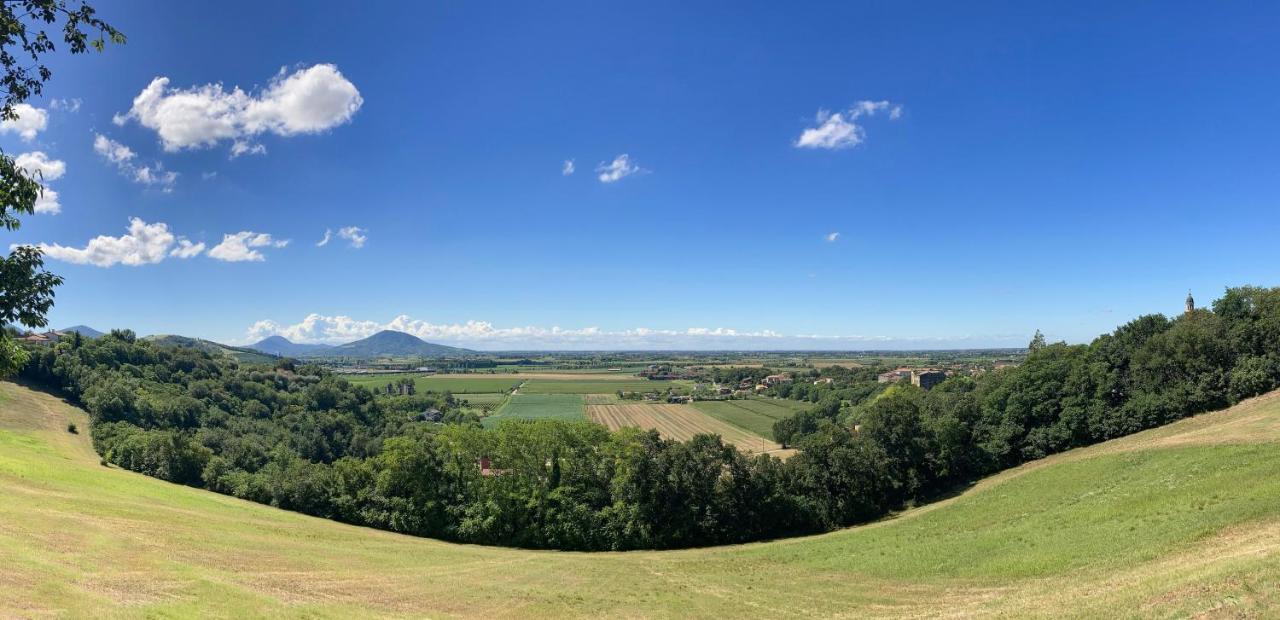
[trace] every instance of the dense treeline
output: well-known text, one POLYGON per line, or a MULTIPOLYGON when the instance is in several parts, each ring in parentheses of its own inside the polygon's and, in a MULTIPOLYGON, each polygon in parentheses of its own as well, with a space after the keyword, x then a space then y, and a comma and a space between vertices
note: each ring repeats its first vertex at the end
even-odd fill
POLYGON ((814 406, 776 429, 801 451, 788 461, 746 455, 708 435, 677 443, 640 430, 613 433, 588 422, 511 421, 486 431, 460 412, 448 394, 380 398, 314 366, 243 367, 193 350, 155 347, 121 331, 93 341, 79 340, 36 352, 24 375, 61 390, 91 412, 95 444, 105 460, 158 477, 329 518, 414 534, 478 543, 566 549, 670 548, 735 542, 821 531, 872 519, 1020 462, 1148 428, 1271 390, 1280 384, 1280 289, 1231 288, 1212 308, 1174 318, 1143 316, 1086 346, 1033 342, 1026 363, 1014 369, 949 380, 927 392, 904 384, 887 388, 856 380, 839 387, 824 386, 814 406), (416 412, 432 406, 446 411, 446 425, 419 421, 416 412))

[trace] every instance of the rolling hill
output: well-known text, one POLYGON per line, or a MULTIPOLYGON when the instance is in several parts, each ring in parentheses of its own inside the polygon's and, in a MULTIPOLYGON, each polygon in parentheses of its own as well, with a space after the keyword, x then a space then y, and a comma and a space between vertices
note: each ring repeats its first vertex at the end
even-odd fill
POLYGON ((262 353, 248 348, 231 346, 197 338, 174 335, 151 335, 142 338, 160 346, 190 347, 198 349, 214 355, 222 355, 234 358, 243 363, 272 363, 273 358, 262 353))
POLYGON ((247 346, 247 348, 273 355, 293 357, 320 356, 324 355, 332 349, 332 345, 294 343, 281 336, 271 336, 256 343, 247 346))
POLYGON ((68 332, 78 332, 82 337, 93 338, 101 337, 105 334, 91 327, 83 325, 75 325, 59 331, 68 332))
POLYGON ((442 357, 472 354, 475 351, 430 343, 410 334, 388 330, 384 330, 364 339, 332 347, 324 355, 360 358, 401 357, 442 357))
POLYGON ((101 466, 87 436, 87 415, 56 398, 10 383, 0 383, 0 616, 189 617, 193 616, 390 617, 811 617, 994 616, 1017 617, 1256 617, 1274 615, 1280 604, 1280 393, 1096 446, 1063 453, 987 478, 955 497, 908 511, 880 522, 824 535, 728 547, 665 552, 591 553, 542 552, 450 544, 325 521, 101 466))

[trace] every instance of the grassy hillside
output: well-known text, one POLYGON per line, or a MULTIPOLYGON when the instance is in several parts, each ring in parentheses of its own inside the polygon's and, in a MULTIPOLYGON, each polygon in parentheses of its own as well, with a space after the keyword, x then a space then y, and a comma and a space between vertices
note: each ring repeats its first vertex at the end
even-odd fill
POLYGON ((86 415, 51 397, 6 383, 0 385, 0 616, 69 615, 102 617, 283 615, 315 617, 392 616, 580 617, 589 616, 874 616, 987 614, 1048 617, 1261 616, 1280 610, 1280 395, 1273 394, 1222 412, 1204 415, 1135 436, 1051 457, 984 480, 956 498, 912 510, 880 523, 808 538, 703 550, 601 554, 523 551, 449 544, 337 524, 171 484, 98 464, 85 433, 86 415), (67 433, 68 422, 78 423, 82 434, 67 433))

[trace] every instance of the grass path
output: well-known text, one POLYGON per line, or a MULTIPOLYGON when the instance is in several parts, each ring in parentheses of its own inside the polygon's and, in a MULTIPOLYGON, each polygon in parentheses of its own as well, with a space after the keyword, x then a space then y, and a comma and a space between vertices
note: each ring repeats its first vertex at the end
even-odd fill
POLYGON ((1274 395, 1145 433, 1045 459, 986 479, 954 498, 869 525, 813 537, 702 550, 590 554, 526 551, 458 545, 359 528, 291 513, 100 466, 86 435, 66 432, 69 421, 87 430, 85 414, 47 395, 0 382, 0 617, 61 616, 124 617, 685 617, 874 617, 991 615, 1009 617, 1262 617, 1280 614, 1280 399, 1274 395))

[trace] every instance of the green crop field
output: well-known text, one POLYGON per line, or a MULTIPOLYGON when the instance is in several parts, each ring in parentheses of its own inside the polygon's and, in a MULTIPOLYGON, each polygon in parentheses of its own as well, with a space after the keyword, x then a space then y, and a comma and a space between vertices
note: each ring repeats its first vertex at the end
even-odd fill
POLYGON ((703 413, 722 421, 744 429, 769 439, 774 439, 772 427, 776 421, 790 416, 810 406, 810 403, 786 400, 752 398, 744 400, 706 401, 695 402, 694 406, 703 413))
POLYGON ((686 393, 692 388, 692 382, 682 380, 664 381, 651 381, 643 379, 619 380, 619 379, 595 381, 587 380, 561 380, 537 378, 529 380, 521 389, 521 393, 536 394, 591 394, 614 393, 619 390, 642 392, 661 391, 669 388, 686 393))
POLYGON ((988 478, 954 497, 876 523, 818 536, 727 547, 666 552, 590 553, 543 552, 452 544, 383 532, 308 517, 99 465, 88 438, 86 414, 49 396, 6 383, 0 385, 0 617, 511 617, 888 617, 991 616, 1024 618, 1275 617, 1280 609, 1280 395, 1275 394, 1226 410, 1032 463, 988 478), (80 435, 66 432, 68 422, 79 424, 80 435))
POLYGON ((425 375, 405 373, 393 374, 353 375, 345 376, 351 383, 371 388, 385 387, 388 382, 393 383, 407 377, 413 377, 416 391, 421 392, 431 391, 436 392, 448 391, 459 394, 504 392, 519 385, 523 380, 512 376, 477 374, 443 375, 425 375))
POLYGON ((470 405, 478 407, 481 406, 496 406, 501 404, 507 399, 508 395, 504 393, 466 393, 457 395, 457 399, 467 401, 470 405))
POLYGON ((519 393, 511 396, 507 403, 494 414, 483 419, 484 426, 493 426, 505 419, 541 419, 586 420, 584 397, 576 394, 531 394, 519 393))

